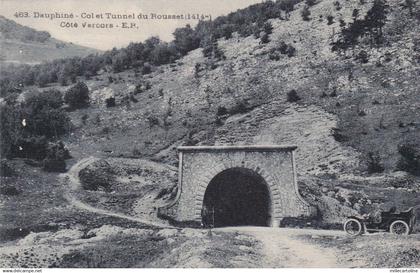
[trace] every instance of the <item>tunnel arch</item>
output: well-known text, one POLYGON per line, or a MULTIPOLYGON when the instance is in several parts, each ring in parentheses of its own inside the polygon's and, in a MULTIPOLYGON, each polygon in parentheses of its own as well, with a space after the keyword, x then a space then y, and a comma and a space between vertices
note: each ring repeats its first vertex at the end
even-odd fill
POLYGON ((183 146, 176 148, 179 152, 179 165, 177 193, 175 198, 168 204, 157 208, 158 216, 165 219, 170 219, 175 223, 180 223, 193 226, 199 226, 202 222, 202 214, 204 198, 207 188, 212 180, 220 173, 233 168, 246 168, 260 175, 266 183, 270 194, 271 205, 270 209, 271 215, 271 226, 278 228, 285 217, 308 217, 317 212, 299 195, 296 173, 296 165, 293 152, 298 148, 294 146, 270 145, 240 145, 238 146, 183 146))
POLYGON ((213 177, 206 188, 202 204, 201 217, 204 227, 245 226, 251 225, 256 226, 270 226, 272 217, 272 201, 270 187, 262 176, 254 170, 242 167, 232 167, 224 170, 213 177))

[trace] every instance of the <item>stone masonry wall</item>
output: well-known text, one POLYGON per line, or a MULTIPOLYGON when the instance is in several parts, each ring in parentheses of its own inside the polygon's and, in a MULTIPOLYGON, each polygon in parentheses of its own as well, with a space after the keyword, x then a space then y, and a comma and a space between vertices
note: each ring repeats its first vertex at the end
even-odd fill
POLYGON ((190 221, 201 222, 201 212, 206 189, 211 180, 218 174, 224 170, 236 167, 243 167, 254 171, 264 178, 270 192, 272 225, 277 226, 282 218, 287 217, 309 216, 311 213, 311 209, 298 193, 297 185, 295 179, 292 150, 280 150, 266 151, 251 150, 243 150, 190 150, 181 151, 182 155, 182 165, 180 178, 181 182, 176 202, 166 210, 166 214, 168 214, 177 221, 190 221))

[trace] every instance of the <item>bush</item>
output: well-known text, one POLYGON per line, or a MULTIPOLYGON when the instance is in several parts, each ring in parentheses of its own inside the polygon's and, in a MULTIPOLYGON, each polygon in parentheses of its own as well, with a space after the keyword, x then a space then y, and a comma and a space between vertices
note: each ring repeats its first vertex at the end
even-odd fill
POLYGON ((226 107, 222 106, 219 106, 217 109, 216 115, 219 116, 227 115, 228 113, 228 109, 227 111, 226 107))
POLYGON ((47 137, 43 136, 33 136, 25 137, 21 136, 11 148, 13 157, 28 158, 39 160, 45 159, 48 145, 47 137))
POLYGON ((364 64, 368 63, 369 61, 369 57, 368 53, 364 50, 362 50, 357 54, 358 55, 354 58, 364 64))
POLYGON ((283 41, 281 41, 277 46, 276 48, 272 49, 272 51, 273 55, 276 51, 279 51, 281 54, 286 55, 289 57, 291 57, 295 56, 296 52, 296 50, 292 45, 288 44, 287 44, 283 41))
POLYGON ((300 97, 297 93, 296 90, 292 90, 287 93, 287 101, 290 102, 296 102, 302 99, 300 97))
POLYGON ((195 49, 199 47, 200 43, 200 40, 195 31, 193 30, 189 24, 187 24, 186 27, 181 28, 177 28, 173 34, 174 36, 174 43, 176 48, 180 53, 184 55, 190 51, 195 49))
POLYGON ((65 172, 66 170, 66 164, 65 160, 70 158, 70 156, 69 151, 65 148, 63 143, 60 141, 56 143, 49 143, 49 144, 46 150, 46 156, 43 161, 43 168, 45 171, 52 172, 65 172))
POLYGON ((269 35, 266 33, 265 33, 261 36, 261 40, 260 41, 262 44, 266 44, 270 42, 269 35))
POLYGON ((151 128, 155 126, 158 126, 160 124, 159 120, 156 116, 152 115, 149 115, 147 118, 148 124, 149 122, 149 127, 151 128))
POLYGON ((0 187, 0 194, 8 196, 15 196, 20 194, 20 191, 16 189, 16 187, 15 186, 5 185, 0 187))
POLYGON ((16 157, 31 158, 41 160, 46 157, 46 150, 48 139, 56 138, 68 132, 71 127, 71 122, 65 111, 61 108, 62 104, 61 93, 53 90, 42 93, 30 93, 25 102, 21 104, 7 105, 0 106, 0 116, 1 120, 0 127, 0 134, 1 152, 4 157, 16 157))
POLYGON ((350 48, 354 48, 358 42, 360 37, 370 36, 369 42, 371 46, 376 45, 380 45, 383 41, 383 26, 385 25, 388 11, 388 6, 385 0, 374 0, 372 7, 368 11, 366 15, 363 19, 358 19, 354 18, 353 22, 349 24, 348 28, 344 28, 346 23, 344 21, 340 21, 340 26, 343 27, 338 40, 332 43, 332 51, 341 50, 346 50, 350 48))
POLYGON ((150 89, 151 89, 151 85, 150 82, 141 80, 136 86, 134 92, 135 95, 141 93, 142 93, 150 89))
POLYGON ((308 6, 304 6, 304 7, 301 12, 302 19, 305 21, 310 21, 311 19, 310 17, 311 13, 308 6))
POLYGON ((316 4, 316 0, 305 0, 306 5, 309 6, 314 6, 316 4))
POLYGON ((96 191, 100 190, 111 191, 111 185, 114 179, 114 174, 110 165, 107 161, 103 160, 98 160, 80 171, 79 174, 80 182, 83 188, 83 189, 96 191))
POLYGON ((265 22, 263 26, 263 30, 265 33, 269 35, 272 34, 273 28, 272 24, 269 22, 265 22))
POLYGON ((400 158, 397 164, 397 169, 400 170, 405 171, 417 176, 420 176, 420 153, 418 149, 413 145, 408 145, 407 144, 400 146, 398 149, 399 155, 400 153, 400 158))
POLYGON ((15 175, 15 171, 12 167, 7 160, 3 160, 3 158, 0 162, 0 177, 10 177, 15 175))
POLYGON ((29 134, 31 136, 44 136, 48 138, 61 136, 69 131, 71 127, 71 123, 69 118, 67 114, 64 110, 60 109, 55 109, 47 107, 43 108, 37 110, 29 106, 25 106, 21 111, 21 117, 26 121, 26 125, 23 129, 23 133, 29 134))
POLYGON ((251 108, 249 104, 246 99, 242 99, 238 101, 237 101, 235 105, 231 108, 230 108, 228 112, 232 115, 236 114, 240 114, 247 113, 251 108))
POLYGON ((367 161, 367 170, 369 174, 378 173, 382 173, 384 170, 384 168, 381 163, 380 157, 378 153, 369 152, 367 156, 368 156, 367 161))
POLYGON ((111 98, 107 98, 106 101, 105 99, 106 107, 110 108, 108 107, 114 107, 116 106, 116 102, 114 97, 109 97, 111 98))
POLYGON ((86 107, 89 105, 89 90, 86 84, 82 82, 78 82, 67 91, 64 97, 64 100, 71 108, 76 109, 86 107))
POLYGON ((332 25, 334 22, 334 16, 330 15, 328 16, 327 17, 327 23, 328 25, 332 25))

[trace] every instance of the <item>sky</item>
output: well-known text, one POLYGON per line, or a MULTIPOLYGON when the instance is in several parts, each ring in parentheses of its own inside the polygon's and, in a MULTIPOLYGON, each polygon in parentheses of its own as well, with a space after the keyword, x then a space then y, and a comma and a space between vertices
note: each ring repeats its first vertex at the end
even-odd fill
POLYGON ((149 37, 157 35, 163 40, 170 42, 173 38, 172 33, 178 27, 182 27, 188 24, 194 26, 198 20, 179 20, 175 19, 167 20, 161 20, 151 19, 150 13, 161 14, 197 14, 210 15, 213 19, 221 15, 225 15, 240 8, 244 8, 255 3, 262 2, 262 0, 0 0, 0 14, 21 24, 35 29, 48 31, 53 37, 60 40, 98 49, 105 50, 115 47, 119 48, 127 45, 131 42, 143 41, 149 37), (88 19, 81 18, 82 13, 91 14, 106 17, 105 13, 122 14, 148 15, 148 19, 132 19, 126 20, 102 19, 98 18, 88 19), (71 13, 79 18, 65 19, 34 18, 36 12, 43 14, 48 13, 71 13), (90 23, 103 23, 114 24, 113 28, 98 29, 81 27, 83 22, 90 23), (122 22, 135 23, 136 27, 122 29, 122 22), (78 23, 78 28, 59 26, 67 22, 72 23, 78 23), (28 12, 28 17, 15 17, 15 12, 28 12))

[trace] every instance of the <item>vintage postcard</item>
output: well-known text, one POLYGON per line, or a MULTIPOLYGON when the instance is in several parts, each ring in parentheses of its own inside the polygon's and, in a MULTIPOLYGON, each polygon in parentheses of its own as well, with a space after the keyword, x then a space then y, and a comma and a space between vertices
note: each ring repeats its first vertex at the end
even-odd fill
POLYGON ((66 268, 296 268, 304 269, 318 268, 385 268, 386 272, 418 272, 420 263, 420 186, 420 3, 415 0, 152 0, 0 0, 0 266, 4 272, 19 272, 30 267, 38 272, 66 268))

